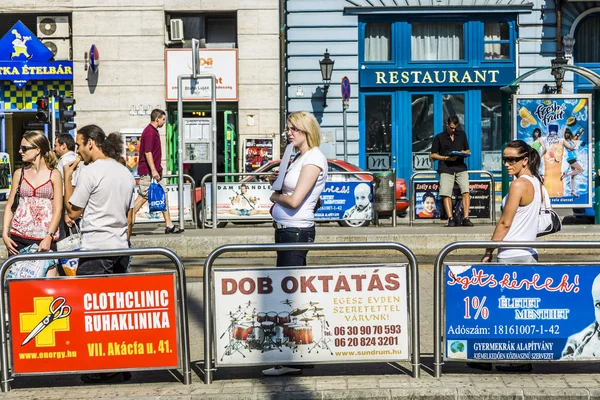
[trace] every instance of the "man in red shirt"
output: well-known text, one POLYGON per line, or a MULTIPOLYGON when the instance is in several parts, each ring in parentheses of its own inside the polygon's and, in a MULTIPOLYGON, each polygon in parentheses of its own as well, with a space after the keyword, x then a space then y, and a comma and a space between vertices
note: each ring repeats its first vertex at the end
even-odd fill
MULTIPOLYGON (((162 110, 158 109, 154 109, 151 114, 151 122, 143 131, 140 142, 138 172, 140 176, 139 187, 139 195, 135 203, 133 215, 135 215, 147 200, 148 196, 148 188, 152 181, 156 180, 166 192, 165 182, 162 178, 162 173, 163 169, 161 163, 162 155, 159 128, 163 127, 166 122, 166 113, 162 110)), ((166 198, 167 202, 166 207, 168 210, 162 213, 166 224, 165 234, 182 233, 183 229, 175 227, 171 219, 169 211, 168 198, 166 198)))

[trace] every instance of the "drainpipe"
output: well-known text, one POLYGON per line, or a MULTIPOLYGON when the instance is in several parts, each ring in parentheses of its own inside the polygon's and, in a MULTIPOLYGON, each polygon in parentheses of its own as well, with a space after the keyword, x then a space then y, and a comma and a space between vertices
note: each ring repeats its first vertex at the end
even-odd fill
MULTIPOLYGON (((287 89, 286 70, 286 34, 287 30, 286 21, 286 0, 279 0, 279 26, 280 30, 279 35, 279 53, 280 69, 279 73, 280 95, 280 116, 279 120, 280 122, 278 136, 286 129, 286 93, 287 89)), ((286 146, 285 140, 280 140, 280 154, 282 154, 286 146)))

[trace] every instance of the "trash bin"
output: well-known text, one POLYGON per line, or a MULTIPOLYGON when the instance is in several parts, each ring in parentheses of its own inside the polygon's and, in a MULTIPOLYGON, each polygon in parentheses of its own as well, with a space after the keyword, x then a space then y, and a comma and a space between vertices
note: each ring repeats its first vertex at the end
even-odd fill
POLYGON ((396 200, 395 196, 396 192, 396 182, 395 171, 385 171, 373 173, 374 201, 375 207, 377 212, 386 211, 393 211, 396 206, 396 200))

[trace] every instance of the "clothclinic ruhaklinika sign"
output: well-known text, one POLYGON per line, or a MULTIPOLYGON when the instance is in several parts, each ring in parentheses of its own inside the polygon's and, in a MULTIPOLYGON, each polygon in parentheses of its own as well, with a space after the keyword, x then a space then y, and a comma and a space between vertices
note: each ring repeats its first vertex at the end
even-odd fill
POLYGON ((18 88, 22 88, 30 80, 73 80, 73 61, 51 61, 53 54, 22 22, 18 21, 0 40, 0 80, 8 80, 13 82, 18 88))

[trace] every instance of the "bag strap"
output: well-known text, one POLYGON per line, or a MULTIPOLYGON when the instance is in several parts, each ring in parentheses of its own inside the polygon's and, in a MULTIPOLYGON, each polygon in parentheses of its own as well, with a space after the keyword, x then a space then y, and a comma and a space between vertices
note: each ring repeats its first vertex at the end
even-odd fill
POLYGON ((20 190, 24 175, 25 171, 25 168, 22 168, 21 170, 21 174, 18 186, 16 191, 16 195, 14 196, 19 196, 20 194, 20 190))

